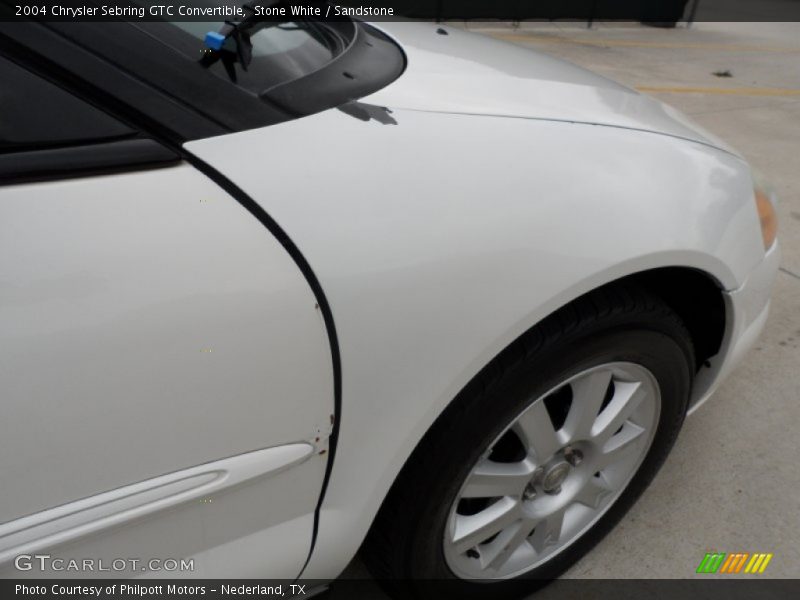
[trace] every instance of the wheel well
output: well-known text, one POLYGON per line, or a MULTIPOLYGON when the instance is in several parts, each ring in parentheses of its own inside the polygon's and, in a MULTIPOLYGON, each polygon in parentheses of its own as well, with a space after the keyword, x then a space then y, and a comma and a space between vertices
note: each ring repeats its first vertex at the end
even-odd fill
MULTIPOLYGON (((724 295, 716 280, 702 271, 683 267, 667 267, 636 273, 610 282, 592 290, 566 304, 540 321, 510 344, 477 373, 437 418, 408 457, 385 498, 368 534, 365 546, 390 548, 395 540, 382 533, 384 523, 396 520, 396 504, 391 499, 398 493, 407 494, 417 468, 425 464, 431 453, 441 451, 438 445, 438 434, 464 407, 465 400, 493 386, 503 378, 505 373, 556 336, 568 333, 576 324, 586 323, 587 315, 610 315, 615 308, 627 310, 628 305, 653 306, 654 299, 662 317, 668 318, 674 323, 676 318, 660 304, 665 304, 682 321, 693 343, 696 370, 720 350, 725 330, 726 320, 724 295)), ((384 572, 388 563, 379 559, 372 565, 380 572, 384 572)), ((375 561, 378 553, 370 550, 368 561, 375 561)), ((690 354, 684 333, 682 349, 690 354)))
POLYGON ((667 267, 645 271, 631 275, 607 284, 612 286, 624 282, 636 284, 662 299, 683 321, 691 336, 694 345, 697 370, 709 359, 720 351, 726 325, 726 319, 724 298, 719 283, 709 275, 696 269, 681 267, 667 267))

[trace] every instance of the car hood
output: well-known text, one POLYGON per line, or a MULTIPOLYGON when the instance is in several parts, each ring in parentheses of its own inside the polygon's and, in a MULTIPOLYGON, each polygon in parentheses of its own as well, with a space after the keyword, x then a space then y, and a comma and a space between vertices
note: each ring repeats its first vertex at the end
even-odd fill
POLYGON ((362 101, 392 108, 433 112, 561 121, 634 129, 687 139, 736 153, 722 141, 693 123, 678 111, 655 99, 565 61, 532 50, 454 28, 422 23, 396 22, 375 25, 400 43, 407 56, 407 70, 398 80, 362 101))

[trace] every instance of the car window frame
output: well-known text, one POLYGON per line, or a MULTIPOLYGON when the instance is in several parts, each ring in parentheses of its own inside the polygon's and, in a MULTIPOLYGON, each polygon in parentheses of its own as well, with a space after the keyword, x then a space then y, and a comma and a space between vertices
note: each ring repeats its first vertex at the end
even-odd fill
POLYGON ((0 50, 0 59, 11 74, 11 84, 6 90, 7 102, 25 102, 28 97, 35 95, 41 100, 43 95, 52 94, 51 107, 46 100, 43 104, 50 112, 44 116, 30 115, 31 123, 40 126, 36 119, 49 119, 55 121, 63 117, 83 120, 87 124, 96 118, 98 125, 88 136, 76 132, 74 137, 55 135, 51 137, 38 135, 28 139, 10 140, 4 145, 0 145, 0 185, 6 185, 107 173, 167 166, 179 162, 180 158, 176 153, 82 98, 78 97, 40 73, 14 61, 0 50), (69 105, 67 114, 57 112, 69 105))

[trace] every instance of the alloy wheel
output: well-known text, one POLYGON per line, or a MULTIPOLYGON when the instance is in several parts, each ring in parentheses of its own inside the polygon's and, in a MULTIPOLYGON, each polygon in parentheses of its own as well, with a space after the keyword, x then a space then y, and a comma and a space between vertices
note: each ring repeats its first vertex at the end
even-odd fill
POLYGON ((660 391, 654 376, 644 366, 627 362, 613 362, 586 369, 564 381, 527 406, 486 449, 470 471, 452 505, 445 529, 443 550, 447 564, 458 577, 469 579, 499 579, 515 577, 542 565, 574 542, 603 516, 622 493, 639 468, 653 441, 661 407, 660 391))

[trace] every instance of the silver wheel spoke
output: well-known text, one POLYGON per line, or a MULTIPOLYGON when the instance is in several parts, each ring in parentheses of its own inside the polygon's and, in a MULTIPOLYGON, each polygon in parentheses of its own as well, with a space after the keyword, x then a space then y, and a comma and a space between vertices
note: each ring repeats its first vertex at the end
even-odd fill
POLYGON ((597 471, 601 471, 607 467, 629 456, 639 449, 640 444, 645 438, 644 434, 646 430, 642 427, 631 422, 627 422, 619 433, 611 437, 606 443, 603 448, 603 452, 598 456, 593 465, 597 471))
POLYGON ((591 477, 575 497, 575 501, 595 510, 599 508, 605 499, 613 493, 613 488, 609 485, 601 474, 599 477, 591 477))
POLYGON ((507 496, 520 496, 533 475, 535 468, 530 462, 526 461, 514 463, 498 463, 484 458, 472 471, 461 494, 462 498, 489 498, 507 496))
POLYGON ((557 545, 561 535, 566 507, 558 510, 544 518, 536 525, 535 530, 529 541, 538 555, 546 551, 549 547, 557 545))
POLYGON ((520 548, 523 545, 530 547, 527 541, 528 536, 533 526, 531 522, 526 520, 521 520, 515 525, 506 529, 490 544, 486 547, 482 547, 480 551, 481 561, 484 568, 498 569, 505 565, 508 561, 520 548))
POLYGON ((526 449, 533 452, 537 465, 543 464, 561 447, 550 416, 543 401, 539 400, 523 413, 514 425, 513 429, 521 439, 526 449))
POLYGON ((606 441, 620 428, 636 409, 644 398, 646 394, 644 386, 639 382, 616 382, 615 391, 613 398, 597 418, 591 430, 591 437, 601 446, 606 441))
POLYGON ((504 498, 476 514, 472 515, 456 515, 453 542, 457 551, 463 553, 488 539, 520 519, 519 503, 509 498, 504 498))
POLYGON ((598 415, 612 378, 612 374, 610 370, 606 369, 592 372, 572 382, 573 400, 563 428, 570 441, 588 438, 598 415))

